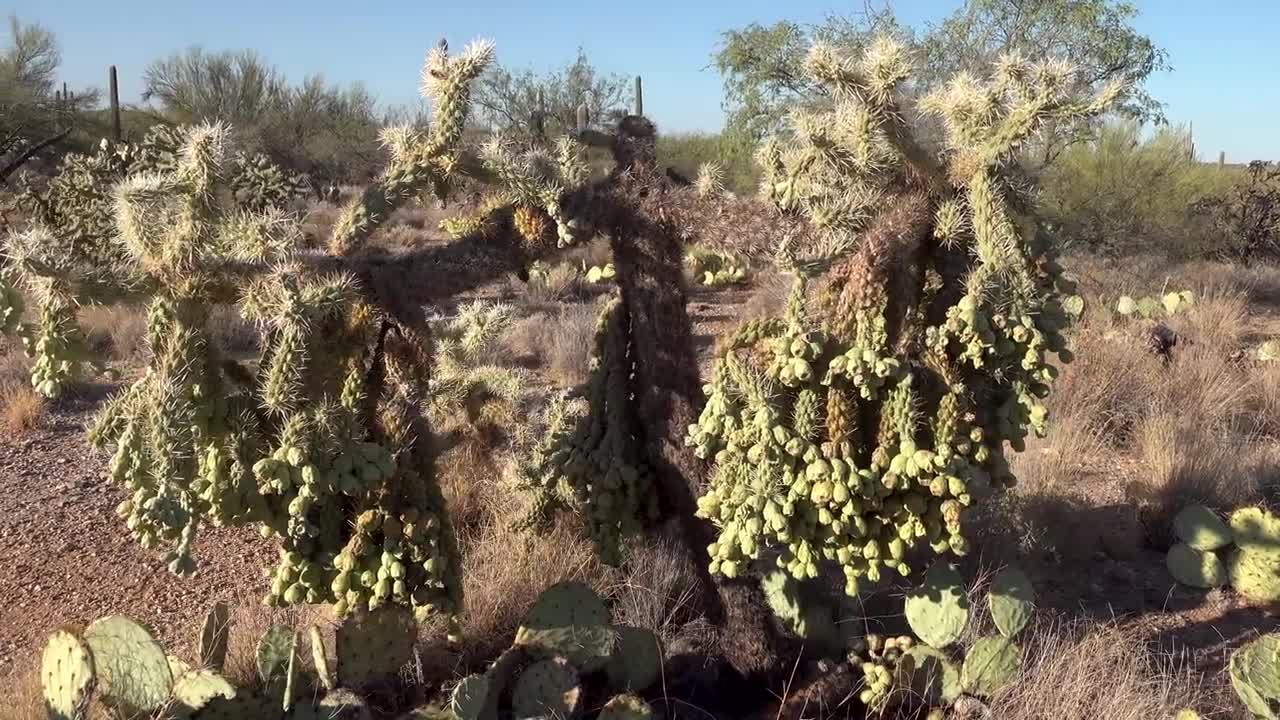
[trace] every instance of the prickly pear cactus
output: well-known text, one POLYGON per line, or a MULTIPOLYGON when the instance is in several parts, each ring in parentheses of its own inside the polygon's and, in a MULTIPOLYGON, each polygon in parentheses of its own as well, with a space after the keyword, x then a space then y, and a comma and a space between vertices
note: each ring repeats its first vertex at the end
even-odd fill
POLYGON ((460 720, 496 720, 498 694, 491 679, 487 675, 473 674, 462 679, 454 688, 450 697, 450 711, 460 720))
POLYGON ((516 680, 512 692, 512 708, 517 719, 541 717, 572 718, 580 708, 582 689, 577 671, 564 658, 552 658, 537 661, 524 670, 516 680))
POLYGON ((340 685, 358 689, 396 674, 411 658, 413 646, 417 636, 417 627, 411 614, 402 607, 388 606, 371 612, 355 614, 348 618, 338 627, 336 641, 337 672, 340 685))
POLYGON ((1174 517, 1173 524, 1175 533, 1179 540, 1195 549, 1203 551, 1214 551, 1233 543, 1233 538, 1231 530, 1214 511, 1202 505, 1191 505, 1184 508, 1174 517))
POLYGON ((121 616, 108 616, 92 622, 84 632, 84 640, 90 649, 98 684, 98 695, 105 702, 125 715, 150 712, 163 704, 170 694, 173 680, 167 659, 162 648, 146 629, 129 619, 121 616))
POLYGON ((51 635, 43 650, 40 671, 46 709, 50 720, 76 720, 81 717, 93 692, 96 680, 93 657, 88 646, 75 634, 65 630, 58 630, 51 635))
POLYGON ((1225 569, 1221 561, 1214 553, 1198 550, 1184 543, 1177 543, 1170 548, 1166 558, 1167 567, 1171 575, 1181 584, 1198 588, 1214 588, 1225 584, 1227 578, 1225 569))
POLYGON ((204 667, 221 670, 225 662, 230 628, 230 610, 224 601, 216 601, 207 614, 201 628, 198 639, 197 652, 200 665, 204 667))
POLYGON ((658 680, 662 673, 663 653, 661 642, 657 635, 649 629, 617 625, 613 629, 616 639, 606 670, 612 687, 623 692, 644 692, 658 680))
POLYGON ((959 639, 968 621, 969 602, 960 575, 946 561, 938 561, 927 571, 923 584, 908 594, 905 603, 905 614, 912 630, 921 640, 935 648, 944 648, 959 639))
POLYGON ((650 720, 656 716, 652 707, 642 699, 634 695, 627 694, 615 696, 606 703, 598 716, 599 720, 650 720))
POLYGON ((988 594, 988 600, 994 622, 1001 635, 1007 638, 1011 638, 1021 632, 1034 614, 1035 604, 1035 595, 1033 586, 1029 578, 1020 570, 1014 567, 1006 567, 995 576, 988 594))
POLYGON ((1280 602, 1280 548, 1272 549, 1263 549, 1257 546, 1238 548, 1227 557, 1227 574, 1230 585, 1238 592, 1252 602, 1266 604, 1280 602))
POLYGON ((556 584, 543 591, 527 613, 515 636, 514 645, 528 650, 536 657, 546 658, 563 656, 575 667, 587 673, 603 668, 608 663, 615 646, 615 635, 607 605, 585 584, 570 581, 556 584))
POLYGON ((292 656, 295 652, 296 632, 290 628, 280 625, 272 625, 265 631, 258 644, 255 655, 256 666, 259 677, 265 686, 283 685, 287 675, 292 656))
POLYGON ((929 705, 950 704, 961 694, 963 689, 960 672, 946 655, 938 649, 918 644, 907 649, 897 663, 895 683, 898 687, 908 689, 918 698, 929 705))
POLYGON ((1236 545, 1241 548, 1280 549, 1280 519, 1264 509, 1256 507, 1244 507, 1232 512, 1229 523, 1236 545))
POLYGON ((222 676, 212 670, 200 669, 190 671, 177 678, 173 687, 173 698, 184 708, 191 711, 201 710, 217 699, 232 700, 237 696, 237 689, 222 676))
POLYGON ((844 647, 843 637, 835 622, 834 607, 828 599, 783 571, 777 570, 765 574, 760 581, 766 603, 785 627, 805 641, 807 646, 816 648, 825 655, 839 655, 844 647))
POLYGON ((1275 720, 1280 712, 1280 635, 1270 634, 1261 637, 1233 652, 1229 662, 1229 676, 1233 688, 1244 705, 1255 718, 1275 720))
POLYGON ((913 73, 903 46, 880 39, 858 60, 818 43, 803 64, 807 76, 830 91, 831 108, 796 112, 789 137, 764 144, 760 152, 763 194, 782 210, 808 219, 816 239, 802 246, 785 242, 779 259, 797 275, 796 289, 781 322, 750 322, 728 341, 706 389, 707 403, 687 442, 716 465, 698 513, 716 525, 720 535, 710 549, 712 572, 732 577, 766 556, 797 578, 813 578, 824 561, 841 566, 851 596, 863 577, 875 582, 885 567, 907 574, 906 552, 926 544, 935 552, 965 553, 962 512, 987 490, 1013 482, 1003 451, 1006 444, 1020 451, 1028 434, 1047 430, 1044 400, 1057 373, 1050 357, 1070 358, 1063 332, 1068 322, 1058 297, 1072 287, 1024 214, 1019 188, 1006 177, 1020 146, 1048 122, 1101 112, 1119 95, 1119 84, 1090 100, 1073 95, 1070 67, 1055 61, 1032 63, 1016 56, 1003 58, 988 81, 962 75, 922 101, 920 108, 941 118, 947 137, 941 165, 915 143, 899 109, 899 90, 913 73), (807 278, 818 280, 817 307, 810 299, 807 278))
POLYGON ((965 692, 985 697, 991 697, 996 695, 1016 678, 1022 664, 1022 652, 1020 646, 1007 637, 1001 635, 980 638, 967 650, 961 670, 961 684, 965 692))

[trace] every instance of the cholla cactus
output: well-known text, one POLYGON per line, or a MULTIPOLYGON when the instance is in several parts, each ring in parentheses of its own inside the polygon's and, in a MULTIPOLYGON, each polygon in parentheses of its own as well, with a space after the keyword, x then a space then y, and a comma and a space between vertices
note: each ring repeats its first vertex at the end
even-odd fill
POLYGON ((398 205, 429 189, 443 198, 460 159, 459 146, 463 132, 463 124, 470 109, 470 85, 493 60, 493 44, 487 41, 472 42, 459 56, 449 57, 447 43, 441 41, 428 55, 422 74, 421 93, 432 104, 434 112, 431 130, 422 134, 408 128, 398 128, 384 133, 383 138, 392 160, 381 177, 343 211, 336 224, 329 248, 335 254, 345 255, 355 251, 398 205))
POLYGON ((536 245, 546 233, 547 220, 554 223, 559 248, 573 244, 581 233, 580 222, 569 215, 563 203, 567 194, 582 187, 588 178, 589 170, 585 160, 585 149, 575 140, 566 136, 558 139, 552 149, 536 148, 521 151, 513 144, 500 138, 493 139, 480 150, 486 168, 496 177, 506 200, 515 206, 514 222, 519 233, 530 243, 536 245))
POLYGON ((699 166, 697 178, 695 179, 694 186, 696 193, 701 197, 714 197, 724 195, 726 191, 723 168, 717 162, 706 162, 699 166))
POLYGON ((258 524, 281 541, 280 562, 271 577, 271 603, 334 602, 338 612, 390 603, 453 612, 459 600, 456 547, 432 473, 417 381, 426 374, 412 332, 363 300, 361 286, 348 272, 310 272, 295 252, 302 238, 296 219, 276 211, 248 211, 228 203, 224 172, 229 151, 227 129, 216 125, 189 129, 174 170, 129 176, 115 188, 115 220, 130 263, 143 277, 148 294, 147 333, 151 359, 146 375, 108 402, 90 430, 94 443, 115 449, 109 472, 131 492, 117 510, 136 539, 146 547, 168 546, 169 568, 182 574, 195 568, 192 550, 200 526, 258 524), (230 301, 261 328, 266 350, 255 374, 221 353, 207 328, 210 305, 230 301))
POLYGON ((521 410, 530 380, 528 370, 495 362, 498 342, 514 320, 514 309, 506 304, 475 301, 461 307, 455 317, 434 321, 435 356, 429 409, 438 426, 456 426, 461 418, 471 427, 513 429, 517 424, 517 413, 521 410))
POLYGON ((1045 431, 1044 398, 1056 373, 1048 355, 1070 359, 1061 332, 1066 322, 1057 294, 1067 284, 1028 220, 1019 214, 1020 199, 1005 178, 1020 145, 1047 121, 1098 112, 1116 98, 1119 85, 1085 101, 1070 95, 1069 69, 1060 62, 1031 64, 1015 56, 1003 59, 987 82, 962 74, 920 106, 942 117, 947 133, 947 148, 940 166, 915 144, 904 121, 897 89, 911 76, 906 51, 889 39, 873 43, 860 61, 844 57, 828 45, 815 45, 804 64, 809 76, 829 90, 834 104, 825 111, 796 110, 791 119, 793 137, 762 147, 763 193, 784 211, 805 216, 818 236, 811 248, 783 248, 798 281, 783 319, 747 324, 728 344, 714 371, 703 416, 689 428, 688 442, 716 464, 709 488, 699 502, 699 514, 717 525, 720 536, 710 549, 712 571, 733 577, 767 556, 798 579, 815 577, 823 560, 843 569, 848 593, 857 594, 861 578, 878 579, 883 567, 907 574, 907 552, 919 544, 962 555, 968 547, 961 526, 962 511, 988 488, 1013 482, 1002 451, 1005 442, 1020 450, 1027 433, 1045 431), (811 309, 806 277, 834 263, 811 309))
POLYGON ((239 205, 248 210, 259 211, 271 208, 283 208, 291 201, 302 194, 303 184, 300 178, 287 172, 274 163, 265 155, 261 153, 249 154, 237 153, 234 163, 234 171, 230 176, 228 183, 239 205))

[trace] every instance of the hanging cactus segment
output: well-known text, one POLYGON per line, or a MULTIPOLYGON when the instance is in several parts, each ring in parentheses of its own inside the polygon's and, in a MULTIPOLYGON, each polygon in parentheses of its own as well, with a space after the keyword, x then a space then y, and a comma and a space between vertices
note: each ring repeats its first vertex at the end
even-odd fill
POLYGON ((221 670, 225 662, 230 626, 230 614, 228 606, 222 601, 216 601, 208 612, 202 625, 198 641, 197 651, 200 665, 203 667, 221 670))
POLYGON ((149 712, 163 704, 170 694, 173 680, 165 652, 148 631, 133 621, 121 616, 109 616, 95 621, 85 630, 84 639, 91 651, 95 673, 98 680, 98 694, 104 701, 126 715, 149 712))
POLYGON ((1182 542, 1197 550, 1206 551, 1214 551, 1231 544, 1233 539, 1231 530, 1214 511, 1202 505, 1190 505, 1181 510, 1174 518, 1173 523, 1175 533, 1182 542))
POLYGON ((915 635, 928 644, 936 648, 944 648, 959 639, 968 621, 968 600, 959 574, 947 563, 938 560, 927 572, 923 584, 908 594, 905 603, 905 611, 908 622, 915 635))
POLYGON ((46 709, 51 720, 78 720, 86 708, 93 691, 96 681, 93 658, 89 647, 74 634, 65 630, 59 630, 52 634, 46 644, 42 654, 40 671, 46 709))

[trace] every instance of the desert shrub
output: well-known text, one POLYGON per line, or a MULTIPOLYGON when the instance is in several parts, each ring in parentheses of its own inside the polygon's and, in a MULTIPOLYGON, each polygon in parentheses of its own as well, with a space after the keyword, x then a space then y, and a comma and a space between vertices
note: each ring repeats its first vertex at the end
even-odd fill
POLYGON ((1268 258, 1273 259, 1280 258, 1280 166, 1268 162, 1257 161, 1250 163, 1245 177, 1225 191, 1199 200, 1193 209, 1197 216, 1206 218, 1212 231, 1222 240, 1216 254, 1238 259, 1268 258))
POLYGON ((1164 128, 1145 136, 1139 124, 1130 121, 1104 125, 1095 141, 1068 148, 1044 174, 1039 204, 1051 235, 1063 247, 1115 254, 1152 253, 1186 257, 1216 253, 1216 237, 1188 211, 1199 201, 1218 193, 1231 184, 1234 172, 1198 162, 1192 154, 1190 136, 1186 131, 1164 128))
POLYGON ((698 177, 700 167, 706 163, 717 163, 722 171, 724 184, 731 191, 742 194, 749 194, 754 192, 758 183, 759 173, 749 153, 737 149, 719 134, 703 133, 681 133, 661 135, 657 142, 658 160, 663 165, 669 167, 691 181, 698 177))

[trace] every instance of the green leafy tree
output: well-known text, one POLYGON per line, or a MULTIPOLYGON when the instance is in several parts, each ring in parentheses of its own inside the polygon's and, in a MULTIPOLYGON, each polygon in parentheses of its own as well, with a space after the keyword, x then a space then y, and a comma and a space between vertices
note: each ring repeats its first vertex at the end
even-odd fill
MULTIPOLYGON (((918 34, 898 23, 890 10, 869 10, 858 15, 830 17, 820 24, 808 26, 786 21, 770 26, 754 25, 726 32, 713 62, 724 78, 728 134, 751 144, 771 133, 785 129, 784 117, 791 108, 820 106, 829 100, 828 91, 808 80, 800 70, 805 53, 818 40, 849 52, 861 52, 873 37, 888 33, 909 46, 922 70, 908 95, 928 92, 959 72, 980 72, 1003 54, 1016 53, 1028 58, 1060 57, 1078 69, 1073 81, 1079 91, 1097 90, 1111 80, 1126 79, 1135 87, 1116 110, 1142 120, 1162 120, 1160 105, 1141 85, 1154 72, 1169 69, 1166 53, 1132 26, 1137 12, 1131 3, 1112 0, 969 0, 955 13, 918 34)), ((1077 118, 1047 126, 1031 148, 1038 163, 1052 162, 1064 148, 1089 136, 1094 120, 1077 118)))
POLYGON ((604 75, 592 64, 583 50, 579 49, 576 60, 559 69, 541 76, 531 69, 515 71, 499 66, 492 67, 477 83, 475 102, 483 117, 504 132, 533 133, 537 131, 537 117, 541 118, 543 132, 557 134, 576 127, 577 108, 585 102, 592 122, 598 125, 619 118, 629 96, 629 78, 615 74, 604 75))

